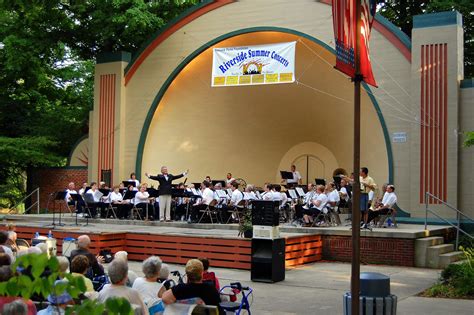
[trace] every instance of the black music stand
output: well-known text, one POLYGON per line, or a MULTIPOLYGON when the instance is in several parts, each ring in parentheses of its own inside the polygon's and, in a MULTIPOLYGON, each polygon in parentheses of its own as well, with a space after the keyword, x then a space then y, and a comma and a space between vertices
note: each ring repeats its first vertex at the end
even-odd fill
POLYGON ((60 222, 56 223, 55 218, 56 207, 53 208, 53 218, 52 223, 51 225, 53 229, 57 226, 64 226, 65 224, 61 222, 62 203, 60 202, 68 202, 64 200, 66 199, 67 191, 57 191, 54 195, 54 201, 60 201, 59 206, 59 221, 60 222))
MULTIPOLYGON (((76 212, 75 225, 78 226, 79 226, 78 221, 78 217, 77 206, 80 202, 83 206, 83 212, 84 210, 84 209, 88 209, 85 204, 85 202, 81 195, 79 194, 71 194, 71 198, 72 198, 75 204, 76 212)), ((86 224, 83 226, 88 226, 88 220, 89 216, 90 215, 86 214, 86 224)), ((88 211, 90 210, 86 210, 88 211)))
POLYGON ((293 174, 292 172, 284 171, 280 171, 281 177, 281 178, 285 180, 292 179, 293 179, 293 174))
POLYGON ((316 185, 321 185, 325 186, 326 184, 326 180, 324 179, 319 178, 315 178, 315 181, 316 185))
POLYGON ((129 187, 130 185, 134 187, 136 187, 136 182, 134 181, 122 181, 122 183, 123 183, 125 187, 129 187))

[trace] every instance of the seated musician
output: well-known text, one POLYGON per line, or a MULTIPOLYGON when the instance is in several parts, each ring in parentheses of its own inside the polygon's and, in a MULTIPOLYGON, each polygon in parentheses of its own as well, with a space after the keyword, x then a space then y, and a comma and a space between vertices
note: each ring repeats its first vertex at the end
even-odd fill
POLYGON ((202 198, 198 199, 197 200, 195 204, 193 205, 191 215, 191 222, 193 223, 197 223, 199 214, 199 211, 202 210, 206 209, 209 204, 214 200, 214 192, 210 189, 211 183, 206 180, 201 183, 202 198))
POLYGON ((244 195, 244 200, 256 200, 257 198, 256 194, 255 193, 255 189, 254 185, 250 184, 247 184, 244 195))
POLYGON ((97 210, 99 207, 100 211, 100 216, 101 218, 105 218, 105 210, 107 206, 107 204, 102 201, 102 194, 98 191, 97 184, 96 182, 91 182, 91 188, 84 194, 89 195, 91 195, 90 200, 93 200, 93 203, 88 204, 89 207, 91 212, 92 217, 97 217, 97 210))
POLYGON ((81 188, 78 193, 82 196, 84 196, 84 194, 88 185, 88 183, 86 182, 84 183, 83 183, 81 188))
POLYGON ((264 191, 261 195, 261 196, 263 200, 272 201, 273 199, 272 186, 273 185, 269 183, 265 183, 264 187, 264 191))
POLYGON ((339 192, 337 191, 336 186, 334 182, 331 182, 327 184, 326 190, 326 194, 328 198, 327 207, 332 210, 335 210, 337 205, 339 204, 340 200, 339 192))
POLYGON ((78 201, 76 205, 76 203, 73 199, 71 195, 73 194, 77 194, 76 190, 75 189, 75 184, 74 182, 70 182, 68 185, 68 187, 66 190, 66 195, 65 200, 69 206, 75 206, 77 214, 81 214, 83 212, 83 208, 84 204, 83 200, 78 201))
POLYGON ((279 185, 274 185, 274 192, 277 198, 280 198, 278 199, 273 198, 275 199, 273 200, 279 200, 280 202, 280 209, 286 208, 285 207, 288 201, 288 198, 286 194, 287 193, 281 192, 281 186, 279 185))
MULTIPOLYGON (((378 207, 373 210, 369 210, 368 219, 368 223, 369 223, 373 220, 380 215, 384 215, 388 213, 392 210, 395 205, 397 201, 397 197, 395 193, 394 194, 395 189, 394 185, 389 184, 391 185, 387 185, 386 191, 384 195, 381 203, 378 207)), ((367 225, 363 226, 367 228, 367 225)))
POLYGON ((148 218, 149 220, 153 220, 155 216, 154 215, 154 208, 153 204, 150 203, 150 198, 149 194, 146 190, 148 185, 144 184, 140 184, 139 190, 136 194, 134 199, 134 203, 136 208, 141 209, 140 213, 141 217, 145 219, 146 217, 146 213, 148 207, 148 218))
POLYGON ((303 218, 304 222, 308 225, 311 225, 313 222, 313 218, 317 216, 325 207, 328 200, 327 196, 325 193, 325 186, 323 185, 317 185, 316 188, 316 192, 313 196, 310 204, 310 208, 304 211, 304 215, 303 218))
POLYGON ((229 218, 229 214, 228 210, 233 209, 237 207, 241 209, 245 206, 238 204, 243 200, 244 196, 243 192, 238 189, 239 185, 239 183, 235 181, 231 183, 231 185, 232 194, 229 203, 222 208, 221 216, 222 216, 224 223, 225 221, 226 223, 229 218))
POLYGON ((112 192, 110 193, 109 198, 110 201, 113 207, 117 207, 117 217, 120 219, 128 218, 130 214, 131 206, 130 201, 128 200, 123 200, 123 196, 120 192, 120 187, 117 185, 115 185, 112 192))
MULTIPOLYGON (((186 208, 188 204, 189 200, 189 198, 184 196, 178 196, 180 197, 175 197, 175 210, 174 217, 175 215, 175 220, 179 220, 184 221, 184 220, 186 213, 186 208)), ((177 189, 184 190, 186 189, 185 185, 182 182, 178 184, 177 189)))
POLYGON ((133 190, 134 190, 138 191, 139 185, 140 187, 140 182, 137 180, 136 175, 133 171, 130 175, 130 179, 127 180, 130 182, 134 182, 135 184, 135 186, 133 190))
POLYGON ((303 216, 303 212, 311 207, 311 202, 316 188, 312 183, 308 183, 307 187, 307 191, 302 200, 302 204, 297 204, 295 207, 295 215, 296 219, 301 219, 303 216))
POLYGON ((281 186, 277 184, 273 185, 272 184, 271 192, 272 196, 272 200, 275 201, 281 201, 282 197, 280 193, 281 189, 281 186), (279 190, 277 192, 277 188, 278 186, 279 190))
POLYGON ((214 199, 218 201, 217 207, 220 208, 224 207, 223 206, 228 204, 229 198, 228 196, 223 189, 222 184, 220 183, 216 183, 216 184, 214 187, 214 199))
POLYGON ((340 197, 340 206, 350 208, 350 200, 352 195, 352 191, 351 187, 347 184, 347 181, 344 177, 341 181, 339 193, 340 197))

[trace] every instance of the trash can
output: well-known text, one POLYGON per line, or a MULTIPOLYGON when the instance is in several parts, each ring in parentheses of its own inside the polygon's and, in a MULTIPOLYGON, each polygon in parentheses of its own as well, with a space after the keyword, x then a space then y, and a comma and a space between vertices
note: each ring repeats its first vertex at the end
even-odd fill
MULTIPOLYGON (((377 314, 384 315, 392 315, 396 314, 397 302, 397 296, 390 294, 390 279, 388 276, 378 273, 370 272, 360 273, 360 314, 373 315, 377 314)), ((351 315, 351 292, 346 292, 343 297, 343 310, 345 315, 351 315)))

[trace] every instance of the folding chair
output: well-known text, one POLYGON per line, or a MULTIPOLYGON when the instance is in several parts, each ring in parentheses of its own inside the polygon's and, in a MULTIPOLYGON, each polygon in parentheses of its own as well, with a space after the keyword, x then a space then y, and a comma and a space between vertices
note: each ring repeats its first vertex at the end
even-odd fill
POLYGON ((117 207, 113 207, 111 202, 110 204, 109 202, 107 209, 106 210, 106 219, 109 218, 109 211, 113 212, 112 213, 113 218, 117 219, 117 217, 116 213, 117 207))
POLYGON ((313 220, 312 227, 322 227, 321 222, 323 222, 327 225, 324 226, 328 226, 331 224, 330 221, 330 210, 325 206, 319 213, 319 214, 314 217, 313 220))
POLYGON ((376 226, 380 228, 383 227, 388 219, 391 218, 393 226, 396 228, 398 227, 396 219, 396 210, 393 208, 391 208, 387 214, 379 215, 379 219, 376 226))
POLYGON ((246 201, 242 199, 237 205, 233 207, 233 209, 229 211, 231 214, 228 219, 226 223, 227 224, 229 223, 232 218, 236 218, 239 224, 240 224, 242 215, 245 208, 246 202, 246 201))
POLYGON ((209 216, 212 225, 214 223, 213 218, 215 215, 216 223, 219 221, 218 218, 217 213, 216 206, 218 203, 219 202, 215 199, 213 199, 210 203, 204 210, 200 210, 201 213, 202 211, 202 214, 198 222, 199 223, 201 223, 202 220, 205 215, 209 216))
MULTIPOLYGON (((84 209, 88 212, 85 214, 88 214, 90 218, 93 218, 91 209, 93 208, 92 204, 96 204, 93 202, 93 197, 90 197, 89 198, 89 194, 84 194, 84 209)), ((77 214, 76 215, 77 217, 77 214)))
POLYGON ((139 207, 138 209, 134 203, 131 210, 131 216, 132 220, 136 220, 138 218, 139 220, 143 220, 140 211, 141 213, 141 209, 139 207))

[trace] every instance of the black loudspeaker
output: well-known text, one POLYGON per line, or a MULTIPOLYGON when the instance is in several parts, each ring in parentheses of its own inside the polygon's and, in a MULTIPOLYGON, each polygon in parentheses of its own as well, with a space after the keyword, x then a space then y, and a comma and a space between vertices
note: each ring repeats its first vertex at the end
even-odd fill
POLYGON ((278 238, 276 239, 252 239, 251 273, 251 280, 257 282, 264 282, 271 283, 285 280, 285 238, 278 238))
POLYGON ((274 201, 252 200, 252 225, 276 226, 280 225, 279 224, 279 201, 274 201))

